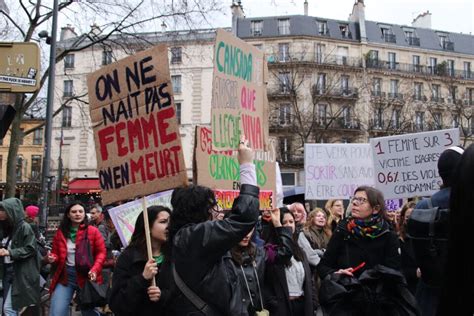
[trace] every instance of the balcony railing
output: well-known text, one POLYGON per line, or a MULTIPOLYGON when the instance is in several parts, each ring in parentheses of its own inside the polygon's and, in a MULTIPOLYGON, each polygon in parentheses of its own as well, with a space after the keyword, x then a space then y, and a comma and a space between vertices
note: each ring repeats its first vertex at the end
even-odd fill
POLYGON ((269 64, 286 63, 292 62, 295 63, 314 63, 326 65, 334 65, 354 67, 362 67, 362 59, 358 58, 350 57, 342 55, 335 55, 317 54, 309 52, 293 52, 284 56, 280 53, 272 54, 268 55, 267 60, 269 64))
POLYGON ((412 46, 420 46, 420 38, 416 37, 408 37, 407 40, 408 44, 412 46))
POLYGON ((444 50, 454 51, 454 42, 448 41, 444 41, 442 45, 442 46, 444 50))
POLYGON ((366 62, 366 67, 374 69, 387 69, 387 70, 404 72, 413 73, 417 73, 427 75, 434 75, 444 77, 451 77, 470 80, 474 80, 474 73, 470 71, 456 69, 445 67, 441 64, 434 66, 425 66, 417 64, 409 64, 379 60, 367 59, 366 62))
POLYGON ((444 103, 444 98, 438 97, 433 97, 433 96, 430 98, 431 102, 440 103, 444 103))
POLYGON ((313 95, 319 96, 334 97, 338 97, 357 98, 358 96, 358 92, 357 88, 349 87, 342 88, 338 88, 332 87, 334 88, 321 87, 316 84, 312 86, 313 95))
POLYGON ((396 38, 395 34, 384 34, 383 36, 385 40, 385 42, 394 43, 396 43, 396 38))
POLYGON ((426 102, 428 100, 426 96, 418 94, 414 94, 412 97, 413 100, 417 101, 421 101, 426 102))
POLYGON ((392 99, 403 100, 404 96, 402 93, 397 93, 389 92, 388 94, 388 98, 392 99))

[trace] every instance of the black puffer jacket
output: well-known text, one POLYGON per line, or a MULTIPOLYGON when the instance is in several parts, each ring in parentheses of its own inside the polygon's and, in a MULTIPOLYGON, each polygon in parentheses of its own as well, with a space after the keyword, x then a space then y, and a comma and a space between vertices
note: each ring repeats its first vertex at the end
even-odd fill
POLYGON ((322 280, 328 275, 340 269, 344 269, 357 266, 365 261, 365 266, 355 273, 355 277, 361 275, 366 269, 370 269, 379 264, 399 271, 401 263, 398 237, 394 232, 390 230, 387 223, 383 234, 375 239, 369 238, 362 238, 351 234, 347 229, 347 220, 341 220, 337 228, 329 242, 327 249, 317 268, 319 274, 322 280))
MULTIPOLYGON (((215 310, 217 315, 238 315, 233 309, 238 306, 241 299, 238 288, 239 283, 231 262, 231 257, 225 255, 229 250, 240 242, 251 230, 256 224, 259 214, 259 188, 252 185, 242 184, 239 197, 235 201, 230 215, 222 221, 208 221, 197 224, 190 224, 180 229, 173 238, 172 245, 172 254, 177 272, 186 285, 215 310)), ((185 296, 175 289, 176 293, 168 306, 168 315, 202 315, 185 296)))

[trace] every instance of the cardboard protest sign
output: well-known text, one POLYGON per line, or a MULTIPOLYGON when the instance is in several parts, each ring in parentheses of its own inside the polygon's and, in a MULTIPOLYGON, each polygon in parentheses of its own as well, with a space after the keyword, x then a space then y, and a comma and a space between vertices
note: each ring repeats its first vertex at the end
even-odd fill
POLYGON ((148 194, 176 187, 187 183, 187 178, 173 97, 168 64, 168 54, 166 46, 159 45, 104 67, 88 76, 87 81, 90 106, 90 112, 96 148, 97 166, 104 204, 148 194))
MULTIPOLYGON (((110 209, 108 211, 114 224, 123 246, 126 247, 134 231, 136 219, 143 210, 141 199, 126 203, 110 209)), ((147 205, 149 207, 155 205, 165 206, 171 208, 171 197, 173 190, 163 191, 146 197, 147 205)))
POLYGON ((446 149, 452 146, 459 144, 459 129, 451 129, 428 132, 374 138, 370 140, 370 144, 373 154, 376 187, 383 192, 386 199, 394 199, 408 197, 431 195, 439 190, 442 181, 438 173, 437 166, 437 162, 441 153, 446 149))
MULTIPOLYGON (((209 187, 215 191, 218 202, 223 209, 230 209, 232 205, 229 201, 233 199, 238 192, 240 181, 240 166, 237 157, 236 152, 232 151, 218 152, 212 149, 211 129, 197 125, 195 135, 194 168, 194 183, 209 187)), ((276 206, 276 174, 275 176, 276 168, 273 155, 269 154, 254 160, 257 178, 257 184, 260 188, 260 196, 261 204, 259 208, 270 209, 276 206)))
POLYGON ((266 87, 268 72, 263 52, 222 29, 218 29, 214 51, 214 62, 211 112, 212 146, 213 150, 219 151, 237 149, 239 144, 241 133, 244 133, 249 141, 249 146, 256 150, 266 150, 266 143, 269 138, 268 127, 268 120, 269 114, 266 87))
POLYGON ((346 199, 352 196, 357 187, 363 185, 374 186, 374 172, 371 149, 369 144, 305 144, 305 199, 309 200, 312 199, 324 200, 329 199, 346 199))

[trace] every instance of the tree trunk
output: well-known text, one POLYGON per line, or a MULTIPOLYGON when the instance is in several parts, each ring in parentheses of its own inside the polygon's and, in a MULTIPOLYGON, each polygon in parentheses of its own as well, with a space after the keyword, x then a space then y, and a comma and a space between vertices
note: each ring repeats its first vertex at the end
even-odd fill
POLYGON ((16 189, 16 171, 17 159, 19 148, 20 141, 23 136, 20 128, 22 119, 24 112, 22 109, 23 95, 19 94, 16 96, 15 108, 17 111, 11 125, 10 133, 10 140, 8 156, 7 163, 7 174, 5 191, 5 198, 15 197, 16 189))

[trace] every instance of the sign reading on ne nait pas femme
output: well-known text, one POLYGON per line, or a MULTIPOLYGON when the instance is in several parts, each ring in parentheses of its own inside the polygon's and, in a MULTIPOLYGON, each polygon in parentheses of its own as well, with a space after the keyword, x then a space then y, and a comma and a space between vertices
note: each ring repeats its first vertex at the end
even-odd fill
POLYGON ((214 50, 214 64, 212 88, 211 117, 212 141, 212 149, 218 151, 238 149, 241 133, 244 133, 249 141, 249 146, 255 150, 265 150, 269 139, 268 126, 268 120, 269 114, 266 87, 268 72, 263 52, 222 29, 218 28, 214 50))
POLYGON ((322 200, 331 199, 347 199, 353 195, 355 189, 359 186, 363 185, 374 186, 374 172, 371 149, 369 144, 305 144, 305 199, 312 199, 322 200))
POLYGON ((88 76, 87 80, 91 119, 93 127, 97 158, 97 166, 102 194, 103 203, 108 204, 116 201, 128 199, 174 188, 187 183, 187 177, 172 91, 168 62, 168 51, 166 45, 159 45, 104 67, 88 76))
POLYGON ((442 182, 437 169, 437 163, 441 153, 446 149, 455 145, 459 145, 459 129, 448 129, 436 131, 392 136, 370 139, 370 144, 372 149, 373 155, 375 175, 375 186, 383 192, 386 199, 392 199, 419 196, 426 196, 431 195, 440 189, 442 182))

